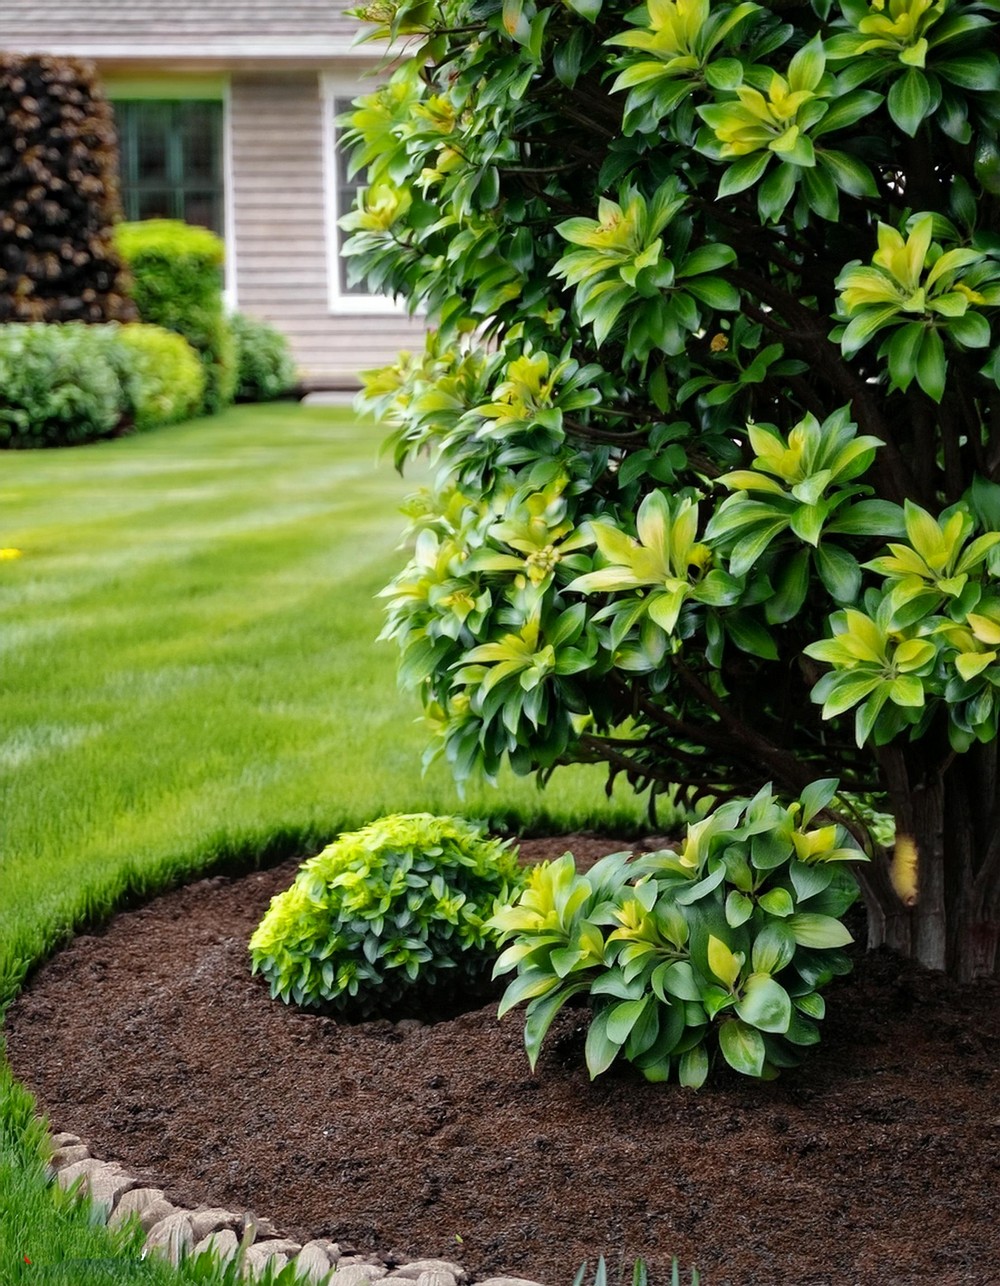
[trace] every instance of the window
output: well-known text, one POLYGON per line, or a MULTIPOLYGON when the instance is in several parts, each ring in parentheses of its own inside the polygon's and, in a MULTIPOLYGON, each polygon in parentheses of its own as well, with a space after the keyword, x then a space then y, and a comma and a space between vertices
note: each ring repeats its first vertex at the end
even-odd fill
MULTIPOLYGON (((334 161, 336 176, 335 206, 337 219, 352 210, 357 193, 361 185, 361 174, 349 176, 349 151, 342 144, 343 130, 335 122, 352 107, 352 98, 335 96, 332 101, 334 117, 334 161)), ((349 234, 338 226, 336 230, 337 236, 337 294, 342 295, 368 296, 368 289, 363 281, 351 285, 348 281, 348 262, 340 252, 349 234)))
POLYGON ((343 147, 344 131, 336 122, 351 109, 353 100, 360 94, 371 92, 371 86, 346 74, 328 73, 323 78, 327 269, 329 312, 350 315, 405 314, 404 302, 379 294, 370 294, 365 281, 348 284, 349 261, 342 258, 341 249, 351 234, 339 227, 338 220, 352 210, 357 192, 363 186, 364 172, 349 177, 349 150, 343 147))
POLYGON ((195 100, 179 101, 145 99, 116 101, 114 107, 119 136, 121 193, 125 216, 129 221, 160 217, 180 219, 224 234, 223 173, 223 102, 195 100))

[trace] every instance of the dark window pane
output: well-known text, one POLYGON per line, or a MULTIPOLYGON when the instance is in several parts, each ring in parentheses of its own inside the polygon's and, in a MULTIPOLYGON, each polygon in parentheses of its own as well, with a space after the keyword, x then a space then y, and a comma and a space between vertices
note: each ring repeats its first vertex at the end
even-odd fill
POLYGON ((181 135, 184 160, 184 177, 187 182, 212 182, 219 173, 218 148, 220 134, 214 112, 205 111, 214 104, 188 103, 182 105, 181 135))
POLYGON ((169 218, 176 217, 174 194, 170 189, 141 189, 136 192, 133 204, 136 212, 134 217, 138 219, 169 218))
POLYGON ((168 163, 169 115, 162 111, 149 111, 144 113, 140 113, 136 122, 136 164, 137 172, 144 180, 165 182, 168 177, 168 163))
POLYGON ((117 102, 115 110, 120 142, 122 203, 127 219, 161 217, 179 218, 223 233, 222 104, 216 101, 142 101, 117 102))

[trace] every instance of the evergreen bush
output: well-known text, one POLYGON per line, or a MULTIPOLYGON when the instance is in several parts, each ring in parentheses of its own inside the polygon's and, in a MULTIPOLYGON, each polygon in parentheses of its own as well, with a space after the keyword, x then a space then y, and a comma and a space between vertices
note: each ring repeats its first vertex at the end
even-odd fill
POLYGON ((199 355, 205 370, 205 389, 202 410, 212 415, 234 401, 237 375, 236 343, 224 312, 223 291, 224 246, 220 238, 207 229, 191 226, 177 220, 160 219, 120 224, 116 230, 116 244, 132 275, 132 294, 142 321, 174 331, 183 336, 199 355))
POLYGON ((276 399, 287 393, 296 383, 296 367, 287 341, 278 329, 268 323, 241 313, 235 313, 229 318, 237 348, 237 375, 236 398, 241 401, 258 402, 276 399))

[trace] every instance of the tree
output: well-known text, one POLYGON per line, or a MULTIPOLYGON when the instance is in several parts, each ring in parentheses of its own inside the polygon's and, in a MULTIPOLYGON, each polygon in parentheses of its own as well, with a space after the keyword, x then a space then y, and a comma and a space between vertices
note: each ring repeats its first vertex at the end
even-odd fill
POLYGON ((820 777, 839 777, 838 811, 875 859, 861 873, 871 937, 964 978, 996 973, 1000 935, 1000 587, 1000 234, 1000 67, 996 0, 828 0, 752 3, 493 0, 379 1, 361 14, 406 47, 386 85, 358 102, 347 121, 356 164, 369 175, 346 248, 358 276, 424 310, 433 327, 425 350, 367 378, 367 402, 390 421, 397 464, 429 451, 436 480, 412 500, 414 556, 388 589, 388 634, 401 644, 401 679, 418 688, 444 754, 459 777, 508 762, 543 778, 566 760, 604 761, 642 788, 724 800, 771 782, 789 798, 820 777), (896 819, 896 851, 878 846, 881 813, 896 819))

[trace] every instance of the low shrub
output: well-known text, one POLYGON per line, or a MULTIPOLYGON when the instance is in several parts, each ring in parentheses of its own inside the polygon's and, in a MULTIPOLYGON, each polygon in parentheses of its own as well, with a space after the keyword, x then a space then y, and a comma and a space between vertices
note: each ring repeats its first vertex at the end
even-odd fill
POLYGON ((120 374, 122 357, 115 361, 109 349, 110 332, 106 327, 73 322, 0 325, 0 447, 27 448, 78 444, 115 433, 126 413, 128 402, 120 374))
POLYGON ((191 418, 199 412, 203 402, 205 383, 204 369, 191 345, 179 334, 157 326, 142 324, 130 324, 117 329, 117 341, 126 358, 121 373, 130 404, 132 424, 138 432, 191 418))
POLYGON ((236 398, 241 401, 260 402, 279 398, 295 384, 297 375, 296 368, 287 340, 275 327, 263 321, 238 313, 230 316, 229 320, 236 344, 237 360, 236 398))
POLYGON ((570 854, 536 869, 516 905, 499 910, 489 923, 508 945, 496 963, 495 976, 517 970, 500 1004, 500 1016, 526 1000, 525 1045, 533 1068, 552 1019, 571 996, 588 994, 593 1012, 584 1049, 592 1078, 620 1057, 635 1065, 649 1081, 663 1081, 675 1073, 682 1084, 696 1088, 704 1084, 716 1046, 729 1066, 748 1076, 770 1079, 799 1061, 799 1050, 817 1042, 825 1005, 819 989, 851 967, 841 948, 853 939, 839 919, 858 896, 857 883, 841 863, 864 859, 843 828, 833 824, 806 829, 833 797, 837 782, 825 779, 808 787, 798 802, 784 808, 767 786, 751 800, 733 800, 689 827, 680 851, 663 851, 632 861, 629 852, 607 856, 581 876, 570 854))
POLYGON ((292 886, 274 899, 250 941, 252 971, 263 973, 275 998, 365 1017, 431 1005, 447 1005, 486 982, 495 956, 495 936, 486 925, 490 915, 524 884, 516 858, 505 843, 485 837, 479 828, 462 819, 424 814, 388 815, 353 833, 347 833, 301 867, 292 886))
POLYGON ((32 448, 76 445, 128 431, 150 429, 192 416, 200 406, 205 376, 196 354, 180 335, 140 323, 92 325, 74 322, 0 325, 0 448, 32 448))
POLYGON ((200 356, 205 372, 205 388, 202 409, 212 415, 234 401, 237 373, 235 340, 225 315, 222 296, 224 251, 222 240, 208 229, 194 227, 177 220, 159 219, 119 224, 115 232, 117 246, 133 277, 132 295, 142 321, 182 334, 200 356))

